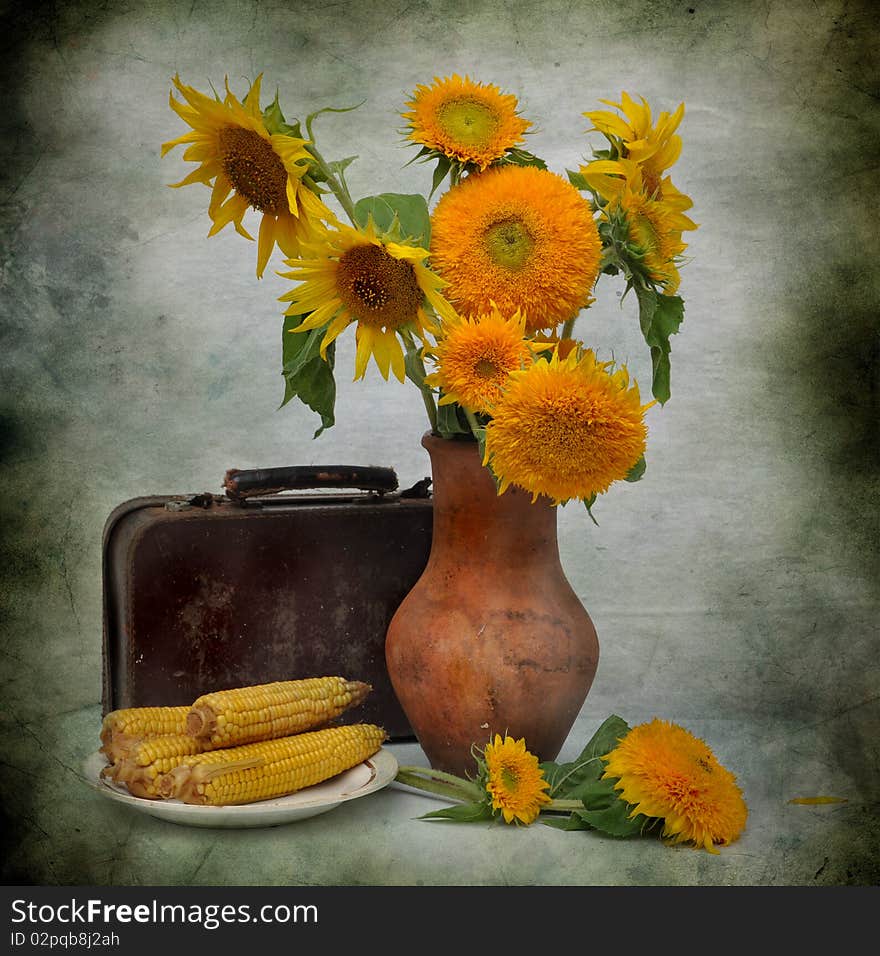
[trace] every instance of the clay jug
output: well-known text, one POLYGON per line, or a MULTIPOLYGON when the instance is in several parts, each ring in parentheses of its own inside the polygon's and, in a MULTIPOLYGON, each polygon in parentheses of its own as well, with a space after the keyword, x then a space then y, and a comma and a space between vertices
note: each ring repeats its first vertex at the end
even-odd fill
POLYGON ((386 636, 386 662, 392 685, 425 755, 433 768, 460 775, 474 774, 473 747, 482 748, 497 733, 525 739, 527 749, 543 761, 556 759, 591 687, 598 664, 599 646, 592 620, 564 574, 557 546, 557 510, 543 497, 532 503, 531 495, 512 486, 500 497, 490 474, 481 462, 476 441, 443 439, 428 433, 421 439, 431 458, 434 505, 432 546, 426 568, 393 617, 386 636))

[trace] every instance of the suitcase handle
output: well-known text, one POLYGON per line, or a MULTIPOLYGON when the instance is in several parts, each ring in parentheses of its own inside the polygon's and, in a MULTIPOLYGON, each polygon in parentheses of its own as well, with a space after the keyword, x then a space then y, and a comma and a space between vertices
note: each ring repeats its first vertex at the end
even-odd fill
POLYGON ((239 500, 259 495, 271 495, 287 490, 352 488, 383 493, 397 491, 398 479, 394 470, 386 467, 333 465, 329 466, 311 466, 291 466, 246 470, 230 469, 225 473, 223 487, 227 496, 232 499, 239 500))

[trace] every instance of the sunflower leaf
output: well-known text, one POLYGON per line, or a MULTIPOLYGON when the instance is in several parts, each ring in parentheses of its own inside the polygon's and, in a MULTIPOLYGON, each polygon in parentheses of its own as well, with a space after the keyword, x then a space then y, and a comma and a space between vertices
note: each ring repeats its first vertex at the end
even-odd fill
POLYGON ((437 429, 439 434, 445 438, 450 438, 456 435, 471 435, 471 430, 469 424, 463 420, 457 403, 438 404, 437 429))
POLYGON ((533 166, 542 169, 546 169, 547 165, 544 160, 528 151, 514 147, 508 150, 502 158, 500 162, 503 164, 522 166, 533 166))
POLYGON ((542 815, 539 818, 540 822, 548 826, 565 831, 580 831, 593 829, 593 827, 588 823, 576 812, 572 812, 568 817, 561 817, 542 815))
POLYGON ((492 820, 493 816, 491 807, 486 802, 476 802, 459 804, 439 810, 429 812, 420 816, 419 819, 446 819, 461 822, 476 822, 492 820))
POLYGON ((601 809, 593 810, 586 809, 573 812, 595 829, 612 836, 619 837, 629 837, 641 835, 650 823, 649 819, 640 813, 630 817, 633 808, 624 801, 618 798, 614 803, 601 809))
POLYGON ((671 396, 670 385, 671 372, 670 359, 671 346, 669 340, 671 335, 677 333, 684 317, 684 303, 680 296, 664 295, 644 283, 637 281, 632 285, 635 289, 639 305, 639 319, 644 338, 650 349, 652 361, 653 378, 652 383, 652 393, 661 404, 665 404, 671 396))
POLYGON ((635 464, 634 464, 625 477, 624 480, 628 482, 635 482, 640 480, 643 476, 646 470, 646 461, 643 454, 635 464))
POLYGON ((267 129, 270 134, 282 134, 291 136, 302 139, 301 125, 298 120, 292 125, 288 124, 281 110, 277 91, 274 101, 262 111, 263 120, 267 129))
POLYGON ((382 233, 394 228, 395 220, 399 225, 401 235, 426 248, 430 240, 430 215, 425 197, 420 194, 404 194, 385 193, 363 198, 354 205, 355 217, 360 227, 365 227, 371 217, 377 229, 382 233))
POLYGON ((323 431, 335 425, 335 410, 336 386, 334 374, 335 342, 326 349, 327 360, 320 356, 320 344, 326 330, 316 329, 301 333, 291 332, 303 321, 303 316, 285 316, 282 345, 283 357, 282 373, 286 384, 280 408, 296 397, 321 417, 321 424, 312 437, 317 438, 323 431))
POLYGON ((449 173, 451 166, 451 162, 448 157, 441 155, 438 156, 436 166, 433 174, 430 195, 431 197, 449 173))
POLYGON ((545 778, 550 785, 550 795, 557 799, 582 799, 581 794, 574 792, 586 783, 593 783, 598 781, 604 771, 604 765, 600 758, 614 749, 620 739, 630 731, 629 725, 621 718, 612 714, 601 724, 575 760, 561 764, 548 762, 541 765, 545 778))
POLYGON ((566 169, 567 176, 571 184, 579 190, 586 190, 590 188, 584 176, 579 172, 566 169))

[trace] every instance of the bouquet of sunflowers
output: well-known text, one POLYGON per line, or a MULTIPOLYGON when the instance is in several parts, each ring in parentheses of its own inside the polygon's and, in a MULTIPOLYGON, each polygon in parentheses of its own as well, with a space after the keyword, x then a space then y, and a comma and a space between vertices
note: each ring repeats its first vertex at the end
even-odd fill
POLYGON ((683 105, 654 119, 650 105, 623 92, 620 101, 584 114, 605 145, 561 176, 524 145, 533 124, 519 113, 517 98, 498 87, 455 75, 417 86, 401 111, 405 137, 417 151, 410 160, 434 167, 426 194, 384 193, 353 199, 344 175, 354 156, 329 161, 319 150, 314 126, 320 115, 346 110, 323 108, 301 121, 284 117, 278 96, 263 106, 260 75, 240 101, 226 85, 225 95, 208 96, 174 78, 170 106, 191 129, 163 146, 163 153, 186 144, 182 159, 199 164, 177 186, 200 183, 210 187, 210 236, 229 225, 250 240, 246 216, 257 219, 256 274, 261 277, 278 247, 292 288, 284 294, 283 405, 297 397, 322 419, 315 437, 335 423, 335 340, 353 328, 356 345, 353 378, 362 379, 372 359, 382 376, 411 381, 419 391, 434 435, 475 441, 500 493, 512 484, 558 504, 581 499, 588 509, 617 480, 637 481, 645 471, 646 409, 670 397, 670 336, 678 331, 685 310, 678 292, 685 232, 697 226, 686 214, 693 202, 673 185, 667 173, 680 154, 683 105), (652 359, 652 401, 645 405, 625 366, 603 360, 575 334, 576 319, 592 305, 595 285, 601 276, 620 276, 636 299, 641 330, 652 359))
MULTIPOLYGON (((335 341, 353 328, 355 339, 354 379, 363 379, 372 359, 382 376, 411 382, 421 394, 433 435, 476 443, 501 495, 511 484, 557 504, 579 499, 589 509, 615 480, 637 481, 645 471, 646 410, 670 398, 670 338, 681 326, 685 307, 678 293, 685 232, 698 227, 687 215, 693 201, 674 186, 667 172, 680 156, 683 106, 655 117, 648 103, 628 95, 584 115, 605 145, 561 176, 524 145, 533 123, 519 114, 517 98, 497 87, 454 75, 417 86, 401 111, 404 138, 418 150, 410 161, 434 166, 426 194, 384 193, 353 199, 344 174, 356 156, 327 160, 317 147, 317 117, 346 109, 323 108, 300 120, 284 118, 278 96, 263 106, 260 75, 240 101, 226 85, 225 96, 208 96, 174 78, 170 106, 191 129, 163 146, 163 153, 185 144, 184 159, 199 165, 176 186, 198 183, 211 187, 209 236, 229 225, 249 240, 245 217, 257 218, 256 275, 262 277, 277 246, 292 286, 283 300, 283 405, 297 397, 322 419, 315 436, 335 423, 335 341), (575 334, 576 321, 594 302, 593 292, 601 276, 620 276, 636 300, 640 328, 652 360, 652 400, 645 405, 625 366, 603 360, 575 334)), ((712 851, 739 838, 749 813, 735 779, 703 741, 676 724, 657 719, 632 728, 616 714, 603 723, 573 762, 539 762, 523 740, 499 735, 474 753, 478 773, 467 779, 432 768, 400 767, 397 782, 449 799, 455 805, 424 815, 433 820, 544 823, 567 831, 594 830, 620 837, 650 833, 712 851)))

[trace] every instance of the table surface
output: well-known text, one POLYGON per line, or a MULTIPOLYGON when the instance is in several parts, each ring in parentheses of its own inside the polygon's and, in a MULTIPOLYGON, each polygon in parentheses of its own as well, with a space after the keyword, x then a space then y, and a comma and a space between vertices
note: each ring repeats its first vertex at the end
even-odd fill
MULTIPOLYGON (((82 764, 96 750, 101 709, 95 705, 50 719, 37 747, 32 735, 24 735, 17 763, 24 777, 40 781, 27 810, 12 805, 28 855, 28 883, 111 885, 553 885, 656 886, 719 885, 876 885, 878 872, 877 806, 848 788, 844 803, 813 806, 790 804, 790 798, 810 795, 809 742, 803 730, 778 722, 760 727, 744 720, 703 721, 698 729, 737 776, 749 806, 748 824, 740 840, 716 853, 665 845, 655 837, 618 840, 593 831, 565 832, 543 825, 511 827, 500 822, 468 824, 420 820, 422 814, 449 804, 394 783, 363 798, 343 803, 326 813, 284 825, 257 829, 204 829, 162 821, 104 797, 87 784, 82 764)), ((586 707, 561 750, 560 759, 573 758, 606 715, 586 707)), ((400 764, 428 765, 417 742, 386 744, 400 764)), ((11 882, 16 882, 14 854, 8 862, 11 882)))

